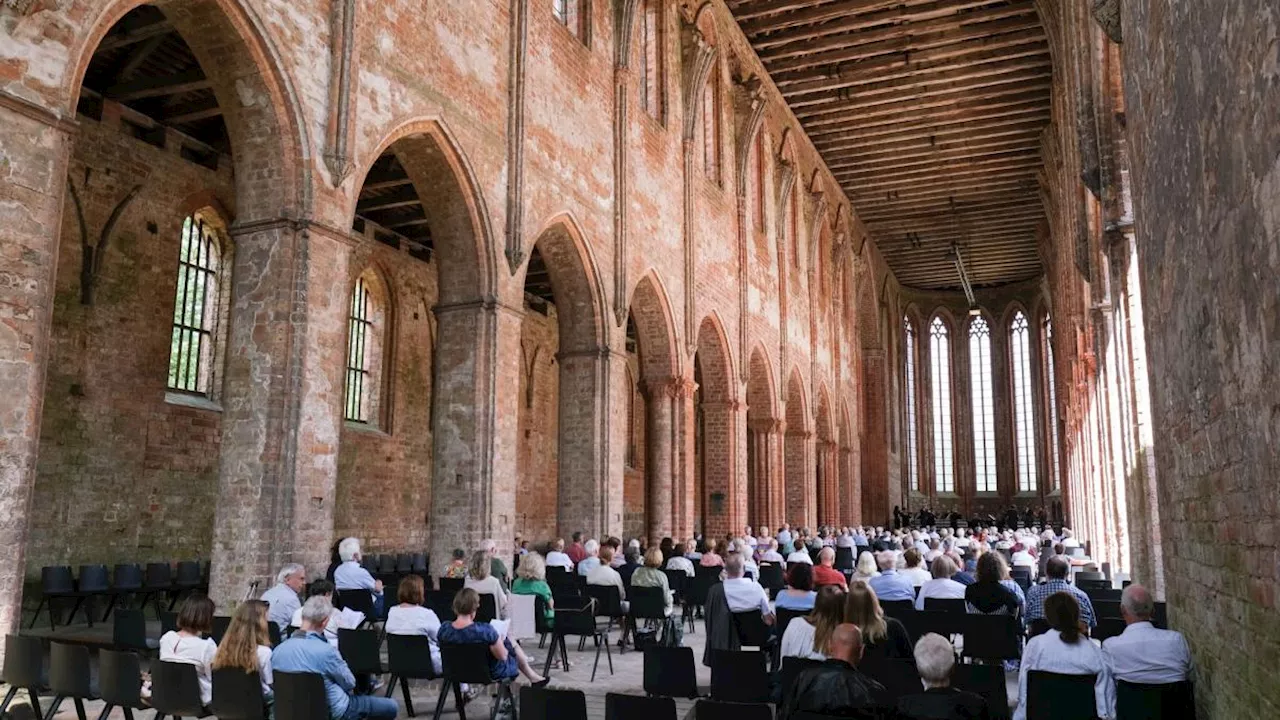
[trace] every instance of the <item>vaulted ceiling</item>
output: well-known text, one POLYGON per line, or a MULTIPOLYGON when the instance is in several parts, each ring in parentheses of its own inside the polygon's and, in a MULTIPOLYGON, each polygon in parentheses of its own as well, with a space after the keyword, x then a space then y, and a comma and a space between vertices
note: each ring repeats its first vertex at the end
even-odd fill
POLYGON ((728 5, 774 81, 843 188, 902 285, 928 289, 955 289, 962 286, 951 248, 956 247, 974 286, 992 286, 1027 279, 1042 273, 1034 235, 1044 213, 1035 178, 1041 164, 1039 137, 1050 116, 1051 65, 1046 37, 1032 0, 730 0, 728 5))

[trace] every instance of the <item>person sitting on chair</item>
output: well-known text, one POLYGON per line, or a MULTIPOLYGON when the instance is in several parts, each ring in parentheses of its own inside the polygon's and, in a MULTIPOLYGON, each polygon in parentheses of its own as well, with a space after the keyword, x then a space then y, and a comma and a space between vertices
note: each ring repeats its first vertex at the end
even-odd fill
POLYGON ((561 538, 552 543, 551 548, 548 552, 546 558, 546 565, 549 567, 561 567, 570 572, 572 572, 574 564, 571 558, 565 551, 565 541, 561 538))
POLYGON ((1123 590, 1121 601, 1121 613, 1127 626, 1122 634, 1109 638, 1103 642, 1103 652, 1116 680, 1144 684, 1165 684, 1185 681, 1189 678, 1192 666, 1192 660, 1188 645, 1181 633, 1156 628, 1150 623, 1155 607, 1149 591, 1140 585, 1132 584, 1123 590))
POLYGON ((461 548, 455 548, 452 552, 452 557, 450 563, 443 568, 442 577, 452 579, 465 579, 467 571, 466 552, 461 548))
MULTIPOLYGON (((911 582, 913 587, 921 587, 931 579, 931 573, 924 567, 923 556, 914 548, 908 548, 902 556, 906 567, 899 573, 911 582)), ((933 559, 943 554, 939 552, 933 559)))
POLYGON ((325 596, 312 596, 301 608, 302 632, 283 642, 272 652, 271 665, 273 673, 311 673, 320 675, 323 679, 330 718, 338 720, 389 720, 398 717, 398 703, 393 699, 353 694, 356 684, 355 677, 338 651, 325 640, 326 625, 330 622, 334 607, 325 596))
POLYGON ((845 592, 840 586, 826 585, 819 590, 812 612, 807 616, 795 618, 788 624, 780 642, 779 653, 781 657, 794 657, 806 659, 825 660, 830 649, 831 635, 836 627, 844 621, 845 592))
POLYGON ((399 584, 397 590, 398 604, 389 609, 384 629, 386 634, 395 635, 424 635, 428 637, 431 659, 435 671, 438 675, 442 669, 438 643, 438 633, 441 623, 436 613, 432 610, 422 605, 425 599, 424 582, 419 575, 408 575, 399 584))
POLYGON ((677 570, 684 572, 687 576, 691 578, 695 576, 695 571, 693 563, 686 555, 686 550, 688 546, 684 544, 679 544, 674 547, 674 553, 666 562, 666 569, 677 570))
MULTIPOLYGON (((338 629, 356 629, 364 622, 364 616, 362 612, 346 608, 340 610, 332 606, 332 598, 334 591, 333 585, 325 580, 316 580, 311 583, 308 598, 320 596, 330 601, 330 605, 332 617, 325 630, 325 637, 334 648, 338 648, 338 629)), ((288 624, 295 628, 301 628, 302 622, 302 607, 296 609, 288 624)))
POLYGON ((474 589, 478 594, 489 594, 494 595, 496 618, 506 618, 507 594, 498 579, 491 575, 491 563, 487 551, 479 550, 472 553, 468 570, 468 576, 464 583, 464 588, 474 589))
POLYGON ((161 661, 195 665, 200 688, 201 703, 208 707, 212 696, 212 667, 218 648, 214 640, 203 637, 211 631, 215 607, 214 601, 203 595, 192 595, 183 602, 176 619, 178 630, 164 633, 159 642, 159 657, 161 661))
POLYGON ((925 610, 925 600, 930 598, 943 599, 964 599, 967 587, 951 578, 957 573, 957 567, 950 555, 941 555, 932 562, 931 567, 932 579, 922 585, 915 602, 915 610, 925 610))
POLYGON ((667 576, 660 568, 662 563, 662 552, 656 548, 651 548, 644 556, 644 565, 633 572, 631 579, 631 587, 658 587, 663 590, 664 604, 664 611, 667 616, 671 616, 673 605, 672 593, 667 576))
POLYGON ((779 592, 775 599, 775 608, 780 609, 810 611, 814 608, 817 594, 814 589, 813 566, 801 563, 793 566, 786 574, 786 588, 779 592))
POLYGON ((868 585, 874 590, 878 598, 884 601, 914 601, 916 597, 914 585, 906 576, 899 574, 896 568, 897 554, 892 551, 884 551, 876 554, 876 559, 880 575, 867 581, 868 585))
POLYGON ((583 545, 585 554, 584 558, 576 564, 577 572, 580 576, 586 577, 590 572, 600 565, 601 561, 599 556, 600 548, 599 542, 594 539, 590 539, 583 545))
POLYGON ((343 563, 334 571, 334 586, 337 591, 363 589, 369 591, 372 597, 375 617, 381 617, 384 608, 383 583, 375 579, 361 564, 362 555, 360 541, 353 537, 348 537, 339 543, 339 554, 343 563))
POLYGON ((910 659, 912 646, 910 637, 903 624, 897 618, 885 616, 874 589, 864 582, 853 582, 846 596, 845 622, 852 623, 860 628, 864 651, 868 657, 891 659, 910 659))
POLYGON ((490 676, 493 681, 511 680, 521 673, 535 686, 545 686, 549 680, 534 671, 519 644, 506 637, 507 623, 503 621, 496 621, 492 623, 476 622, 475 617, 479 607, 479 595, 472 588, 463 588, 454 598, 452 608, 456 616, 455 620, 442 626, 437 634, 441 646, 480 644, 488 646, 491 654, 489 665, 490 676))
POLYGON ((1027 720, 1028 680, 1030 671, 1045 671, 1054 673, 1076 675, 1095 675, 1094 689, 1097 717, 1110 718, 1114 702, 1114 683, 1101 648, 1095 645, 1084 635, 1085 627, 1081 619, 1080 607, 1074 596, 1066 592, 1056 592, 1043 601, 1044 616, 1050 627, 1048 631, 1031 639, 1027 644, 1020 662, 1017 706, 1013 720, 1027 720))
POLYGON ((847 587, 847 582, 842 572, 834 569, 835 551, 832 547, 827 546, 822 548, 819 554, 819 563, 812 569, 814 584, 818 587, 834 585, 843 589, 847 587))
POLYGON ((271 662, 272 651, 270 635, 268 629, 268 605, 260 601, 250 601, 241 604, 229 625, 212 663, 212 669, 231 668, 241 670, 247 674, 258 673, 265 704, 270 709, 273 700, 271 662))
POLYGON ((549 628, 554 625, 554 605, 553 594, 546 580, 546 567, 544 559, 537 552, 525 555, 516 571, 516 578, 511 588, 512 595, 530 595, 542 597, 545 605, 544 618, 549 628))
POLYGON ((629 609, 629 604, 626 600, 626 588, 619 572, 611 567, 612 555, 612 548, 606 546, 599 549, 599 559, 598 564, 586 577, 587 584, 593 586, 610 586, 618 588, 622 611, 624 615, 629 609))
POLYGON ((1026 599, 1024 619, 1029 626, 1033 620, 1046 618, 1046 614, 1043 606, 1046 599, 1055 593, 1064 592, 1070 594, 1077 601, 1083 621, 1090 627, 1096 626, 1095 616, 1091 600, 1085 592, 1067 582, 1066 578, 1070 570, 1070 562, 1063 556, 1053 556, 1047 561, 1045 572, 1047 579, 1044 583, 1032 587, 1026 594, 1026 599))
POLYGON ((789 687, 778 708, 777 720, 788 720, 803 713, 831 716, 853 717, 873 719, 892 717, 893 701, 884 686, 860 673, 856 668, 863 652, 860 629, 854 624, 845 623, 837 626, 832 633, 826 660, 819 665, 802 670, 789 687))
POLYGON ((261 600, 267 603, 269 607, 267 617, 269 622, 276 622, 281 630, 289 624, 295 610, 301 607, 299 595, 305 587, 305 569, 302 564, 290 563, 283 566, 277 575, 277 584, 261 595, 261 600))
POLYGON ((914 659, 920 677, 924 685, 924 693, 903 696, 898 702, 899 713, 913 720, 986 720, 990 715, 985 701, 980 695, 951 687, 951 677, 955 662, 955 649, 947 639, 935 633, 928 633, 918 640, 914 649, 914 659))
POLYGON ((858 557, 855 571, 850 581, 852 582, 861 581, 866 581, 879 576, 876 559, 870 551, 862 551, 858 557))

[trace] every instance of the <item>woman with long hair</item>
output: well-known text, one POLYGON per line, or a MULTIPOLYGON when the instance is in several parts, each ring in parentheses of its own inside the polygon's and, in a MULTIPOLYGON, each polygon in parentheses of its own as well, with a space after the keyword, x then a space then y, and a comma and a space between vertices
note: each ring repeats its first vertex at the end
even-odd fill
POLYGON ((851 578, 853 582, 864 581, 864 582, 880 575, 876 561, 871 552, 864 551, 859 554, 855 572, 851 578))
POLYGON ((1027 695, 1029 671, 1041 671, 1074 675, 1095 675, 1094 689, 1097 717, 1108 717, 1113 706, 1114 683, 1102 649, 1086 638, 1078 601, 1068 592, 1057 592, 1045 599, 1043 608, 1050 630, 1030 640, 1024 650, 1019 671, 1018 703, 1013 720, 1027 720, 1027 695))
POLYGON ((838 586, 830 585, 821 588, 817 593, 812 612, 807 616, 794 619, 788 624, 781 641, 780 648, 780 657, 793 657, 818 660, 825 660, 830 649, 830 640, 835 627, 844 622, 845 591, 838 586))
POLYGON ((895 618, 885 616, 874 590, 866 582, 856 581, 851 584, 846 597, 845 610, 845 622, 857 625, 861 630, 864 649, 863 658, 912 659, 912 645, 910 637, 902 623, 895 618))
POLYGON ((213 660, 212 666, 214 670, 228 668, 239 669, 247 674, 258 673, 265 702, 270 707, 273 698, 272 689, 273 677, 270 663, 272 652, 267 617, 267 605, 260 601, 252 600, 241 604, 231 621, 213 660))

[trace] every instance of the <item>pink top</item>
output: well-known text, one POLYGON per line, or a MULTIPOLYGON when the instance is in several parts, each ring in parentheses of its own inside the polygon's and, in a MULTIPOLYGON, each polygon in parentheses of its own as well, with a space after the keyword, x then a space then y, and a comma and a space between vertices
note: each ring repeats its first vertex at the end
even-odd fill
POLYGON ((703 567, 722 567, 724 563, 723 559, 718 555, 712 552, 705 552, 700 559, 700 565, 703 567))

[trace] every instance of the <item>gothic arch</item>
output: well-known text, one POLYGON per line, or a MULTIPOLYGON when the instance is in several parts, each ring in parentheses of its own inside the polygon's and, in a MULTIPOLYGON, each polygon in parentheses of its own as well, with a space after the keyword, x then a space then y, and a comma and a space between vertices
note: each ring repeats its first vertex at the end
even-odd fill
POLYGON ((812 458, 813 437, 810 411, 803 378, 797 367, 789 376, 787 387, 786 410, 786 428, 784 448, 785 476, 785 503, 786 521, 801 526, 812 525, 816 519, 815 512, 816 489, 812 458))
POLYGON ((651 270, 642 277, 633 290, 629 304, 630 312, 635 322, 638 338, 642 379, 647 382, 680 377, 681 366, 676 324, 665 287, 656 271, 651 270))
POLYGON ((694 365, 695 373, 694 379, 698 386, 695 397, 695 491, 692 505, 695 524, 709 537, 721 536, 742 526, 746 517, 746 488, 741 486, 737 451, 741 414, 738 408, 733 360, 728 341, 719 317, 713 313, 704 318, 699 327, 694 365))
MULTIPOLYGON (((607 344, 608 335, 605 293, 590 245, 585 238, 580 225, 571 213, 565 212, 552 217, 537 234, 533 247, 541 254, 550 278, 560 320, 560 348, 562 352, 571 352, 595 350, 607 344)), ((530 265, 526 262, 523 270, 527 273, 530 265)))

